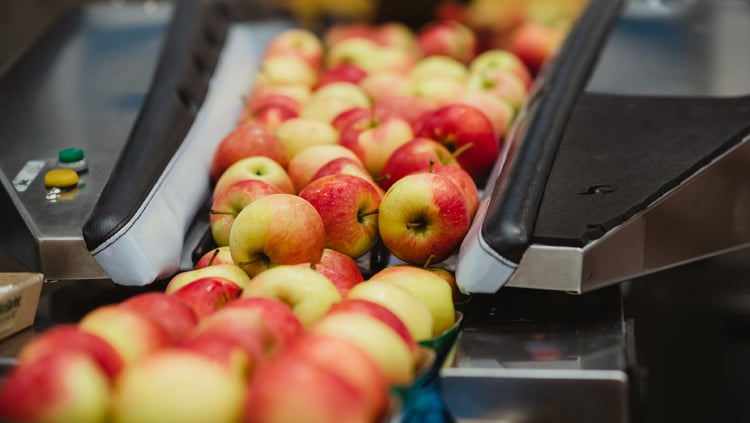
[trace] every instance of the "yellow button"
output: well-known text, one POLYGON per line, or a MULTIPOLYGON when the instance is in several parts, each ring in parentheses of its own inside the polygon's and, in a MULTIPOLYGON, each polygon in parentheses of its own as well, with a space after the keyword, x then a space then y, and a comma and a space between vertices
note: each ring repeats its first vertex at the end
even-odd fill
POLYGON ((64 168, 57 168, 49 171, 45 174, 44 181, 46 187, 51 188, 68 188, 77 186, 78 182, 78 175, 75 170, 64 168))

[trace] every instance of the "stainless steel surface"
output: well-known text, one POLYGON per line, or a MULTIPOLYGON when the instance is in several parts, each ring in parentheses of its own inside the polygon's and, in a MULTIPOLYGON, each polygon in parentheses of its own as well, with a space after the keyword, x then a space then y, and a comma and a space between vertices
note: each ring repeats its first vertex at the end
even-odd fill
MULTIPOLYGON (((0 93, 4 96, 18 96, 12 110, 4 110, 0 122, 0 180, 11 200, 1 207, 13 207, 26 226, 25 231, 18 228, 3 235, 0 241, 7 254, 31 269, 44 273, 46 279, 89 279, 107 277, 85 248, 81 230, 108 178, 147 92, 171 11, 169 4, 138 5, 91 5, 81 9, 81 13, 73 21, 75 26, 53 45, 42 47, 56 50, 49 55, 49 61, 10 92, 0 93), (44 173, 56 166, 57 151, 70 147, 78 147, 84 149, 89 166, 78 189, 56 198, 49 198, 43 182, 44 173), (21 185, 12 183, 27 165, 42 161, 41 168, 21 185)), ((13 68, 5 76, 12 75, 13 68)))
POLYGON ((517 270, 505 286, 557 290, 580 293, 700 259, 750 246, 750 141, 749 136, 741 144, 695 174, 642 212, 583 248, 559 247, 533 244, 524 255, 517 270))
POLYGON ((590 421, 629 422, 630 383, 627 368, 632 357, 628 357, 630 337, 624 318, 619 287, 611 287, 585 296, 572 296, 565 293, 504 289, 493 296, 479 296, 475 298, 458 341, 453 362, 441 370, 443 397, 459 422, 490 421, 517 422, 569 422, 590 421))

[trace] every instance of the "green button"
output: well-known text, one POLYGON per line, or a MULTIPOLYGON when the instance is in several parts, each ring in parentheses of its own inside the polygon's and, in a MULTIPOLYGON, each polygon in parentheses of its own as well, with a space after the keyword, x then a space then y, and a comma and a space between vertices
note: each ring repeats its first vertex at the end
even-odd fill
POLYGON ((58 156, 58 161, 61 163, 74 163, 80 161, 84 159, 84 153, 82 149, 78 148, 68 148, 59 151, 58 156))

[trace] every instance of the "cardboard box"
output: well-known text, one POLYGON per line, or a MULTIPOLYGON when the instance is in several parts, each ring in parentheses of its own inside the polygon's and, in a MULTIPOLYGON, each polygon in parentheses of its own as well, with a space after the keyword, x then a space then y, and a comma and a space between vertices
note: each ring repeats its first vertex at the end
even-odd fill
POLYGON ((43 275, 38 273, 15 272, 17 273, 0 273, 0 339, 6 338, 28 327, 33 323, 36 313, 43 283, 43 275))

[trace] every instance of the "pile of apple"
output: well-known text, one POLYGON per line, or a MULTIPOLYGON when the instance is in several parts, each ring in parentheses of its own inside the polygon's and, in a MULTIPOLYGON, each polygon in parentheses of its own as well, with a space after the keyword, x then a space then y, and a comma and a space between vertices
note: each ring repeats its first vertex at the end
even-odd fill
POLYGON ((412 384, 425 357, 419 345, 455 328, 455 303, 463 298, 449 269, 437 265, 453 255, 468 230, 479 203, 479 189, 498 156, 504 136, 531 83, 531 73, 515 55, 502 49, 477 53, 474 32, 456 22, 435 22, 417 33, 400 24, 335 26, 321 38, 303 28, 284 31, 269 44, 252 91, 245 94, 240 122, 218 145, 209 175, 214 184, 210 221, 216 248, 202 257, 193 269, 175 274, 162 292, 150 292, 92 310, 76 324, 58 326, 39 335, 21 350, 19 362, 0 388, 1 421, 84 422, 376 422, 388 417, 389 389, 412 384), (380 243, 401 262, 363 274, 357 261, 380 243))

